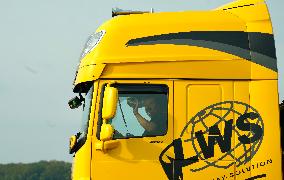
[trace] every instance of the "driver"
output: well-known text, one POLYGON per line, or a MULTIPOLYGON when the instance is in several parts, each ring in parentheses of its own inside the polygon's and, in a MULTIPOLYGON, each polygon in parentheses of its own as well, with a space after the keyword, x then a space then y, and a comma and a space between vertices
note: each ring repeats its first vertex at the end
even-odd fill
POLYGON ((163 98, 159 96, 159 97, 150 96, 145 98, 143 104, 145 108, 147 115, 152 119, 148 120, 147 120, 138 112, 139 102, 137 99, 134 99, 132 103, 128 103, 133 109, 133 113, 139 123, 145 130, 143 134, 143 136, 162 135, 166 132, 167 126, 167 116, 166 109, 168 109, 164 106, 167 105, 163 100, 163 98))

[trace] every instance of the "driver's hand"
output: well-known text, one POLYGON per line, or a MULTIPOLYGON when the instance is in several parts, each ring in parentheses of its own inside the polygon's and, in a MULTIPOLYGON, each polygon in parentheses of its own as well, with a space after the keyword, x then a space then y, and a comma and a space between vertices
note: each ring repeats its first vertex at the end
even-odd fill
POLYGON ((135 99, 133 103, 133 113, 136 114, 138 113, 138 99, 135 99))
POLYGON ((127 99, 127 104, 134 109, 133 110, 134 115, 138 113, 139 102, 137 98, 131 98, 133 97, 127 99))

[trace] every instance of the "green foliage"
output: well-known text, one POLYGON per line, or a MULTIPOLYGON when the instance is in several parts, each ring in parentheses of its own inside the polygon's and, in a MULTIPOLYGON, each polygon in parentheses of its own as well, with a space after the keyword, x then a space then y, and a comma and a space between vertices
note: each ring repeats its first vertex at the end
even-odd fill
POLYGON ((0 164, 0 179, 3 180, 70 180, 71 178, 71 163, 64 162, 60 161, 39 161, 41 162, 27 164, 23 164, 21 163, 17 164, 11 163, 13 164, 0 164))

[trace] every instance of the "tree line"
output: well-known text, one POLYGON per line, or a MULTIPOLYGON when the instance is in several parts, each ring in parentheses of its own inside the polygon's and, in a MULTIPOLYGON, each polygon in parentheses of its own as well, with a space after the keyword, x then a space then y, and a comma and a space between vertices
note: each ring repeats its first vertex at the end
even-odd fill
POLYGON ((25 164, 22 163, 0 164, 0 179, 3 180, 70 180, 71 178, 71 163, 69 163, 61 161, 40 161, 40 162, 25 164))

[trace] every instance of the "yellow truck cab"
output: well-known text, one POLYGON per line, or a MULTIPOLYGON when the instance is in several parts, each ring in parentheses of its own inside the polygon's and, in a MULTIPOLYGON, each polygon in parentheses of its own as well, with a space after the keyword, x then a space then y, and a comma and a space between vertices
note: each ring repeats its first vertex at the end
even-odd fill
POLYGON ((79 97, 74 98, 68 102, 71 108, 76 108, 83 104, 82 128, 78 134, 70 137, 70 153, 75 155, 72 170, 72 178, 77 180, 102 179, 146 179, 150 180, 163 179, 183 179, 218 180, 229 179, 246 180, 261 179, 282 180, 280 131, 277 64, 272 26, 266 3, 262 0, 239 0, 210 11, 195 11, 148 13, 122 13, 101 25, 89 39, 84 49, 74 82, 74 93, 79 93, 79 97))

